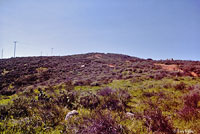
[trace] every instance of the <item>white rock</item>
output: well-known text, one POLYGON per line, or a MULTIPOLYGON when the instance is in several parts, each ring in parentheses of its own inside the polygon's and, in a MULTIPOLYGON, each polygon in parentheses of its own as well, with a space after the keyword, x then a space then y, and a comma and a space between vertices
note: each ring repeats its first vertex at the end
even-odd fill
POLYGON ((69 112, 68 113, 65 118, 65 120, 67 120, 73 116, 76 115, 80 114, 77 112, 79 111, 73 110, 69 112))
POLYGON ((81 65, 82 68, 86 66, 85 65, 81 65))
POLYGON ((126 115, 128 117, 134 117, 134 114, 130 112, 127 112, 126 115))

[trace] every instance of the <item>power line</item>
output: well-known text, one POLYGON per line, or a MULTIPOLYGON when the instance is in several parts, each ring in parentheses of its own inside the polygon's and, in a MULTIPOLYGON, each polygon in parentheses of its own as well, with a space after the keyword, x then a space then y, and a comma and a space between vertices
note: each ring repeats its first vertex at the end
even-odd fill
POLYGON ((17 41, 14 41, 14 57, 15 59, 16 51, 16 47, 17 41))
POLYGON ((53 49, 55 48, 51 48, 51 56, 53 56, 53 49))
POLYGON ((2 48, 1 59, 3 59, 3 50, 2 48))

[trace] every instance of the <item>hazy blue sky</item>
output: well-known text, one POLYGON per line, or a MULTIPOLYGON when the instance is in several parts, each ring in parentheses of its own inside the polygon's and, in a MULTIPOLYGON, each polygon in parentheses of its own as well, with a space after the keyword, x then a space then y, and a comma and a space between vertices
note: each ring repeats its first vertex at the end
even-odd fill
POLYGON ((4 57, 13 57, 13 41, 16 40, 20 42, 17 45, 17 56, 39 56, 42 50, 43 55, 51 55, 51 48, 54 48, 53 55, 65 55, 92 52, 105 52, 120 53, 143 58, 164 59, 168 58, 200 60, 200 0, 0 0, 0 50, 4 49, 4 57))

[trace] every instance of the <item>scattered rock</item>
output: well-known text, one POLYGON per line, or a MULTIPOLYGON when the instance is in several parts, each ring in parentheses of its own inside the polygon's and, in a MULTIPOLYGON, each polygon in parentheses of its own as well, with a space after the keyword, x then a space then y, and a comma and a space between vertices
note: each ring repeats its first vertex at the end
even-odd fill
POLYGON ((109 68, 114 68, 116 66, 112 64, 108 64, 107 66, 111 67, 109 68))
POLYGON ((69 112, 68 113, 65 118, 65 120, 67 120, 73 116, 76 115, 80 114, 77 112, 79 111, 73 110, 69 112))
POLYGON ((133 113, 129 112, 127 112, 126 115, 128 118, 133 118, 135 115, 133 113))
POLYGON ((84 68, 85 66, 86 65, 81 65, 81 68, 84 68))
POLYGON ((89 85, 92 86, 100 86, 101 85, 100 82, 96 81, 94 82, 93 82, 89 85))

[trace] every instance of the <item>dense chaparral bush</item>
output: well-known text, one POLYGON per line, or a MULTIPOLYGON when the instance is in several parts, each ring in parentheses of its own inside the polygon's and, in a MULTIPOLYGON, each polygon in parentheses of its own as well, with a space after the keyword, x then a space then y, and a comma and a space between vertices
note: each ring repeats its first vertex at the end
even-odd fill
POLYGON ((128 131, 126 127, 122 125, 120 125, 119 121, 114 117, 110 111, 105 111, 99 110, 97 111, 96 111, 87 116, 83 116, 82 119, 77 118, 79 119, 70 120, 68 124, 68 128, 69 128, 68 132, 72 133, 87 134, 85 133, 92 134, 124 134, 128 133, 128 131), (82 120, 82 124, 80 124, 76 121, 81 120, 82 120))
POLYGON ((131 98, 130 94, 127 91, 118 89, 119 90, 114 90, 110 88, 106 88, 99 90, 98 95, 102 96, 101 98, 102 104, 101 102, 101 106, 104 110, 105 108, 107 109, 121 111, 126 111, 126 108, 128 108, 128 105, 127 105, 131 98))
POLYGON ((199 85, 195 85, 197 86, 192 87, 192 91, 191 89, 188 94, 184 96, 184 107, 179 111, 179 115, 185 119, 187 120, 191 120, 196 118, 196 119, 200 117, 200 113, 199 115, 200 109, 200 87, 199 85))
POLYGON ((178 90, 184 90, 186 88, 186 84, 183 82, 178 83, 180 84, 175 85, 175 87, 174 88, 178 90))
POLYGON ((147 109, 144 111, 144 115, 143 117, 145 120, 145 126, 147 126, 149 132, 159 132, 169 134, 175 134, 174 130, 172 126, 167 118, 168 117, 163 116, 162 111, 160 109, 156 108, 149 108, 151 109, 147 109))
POLYGON ((95 109, 100 103, 99 97, 96 95, 90 92, 86 93, 85 92, 84 96, 81 96, 80 99, 80 105, 81 105, 85 108, 91 109, 95 109))
POLYGON ((58 105, 60 105, 68 108, 69 109, 75 109, 77 108, 78 94, 76 91, 71 91, 67 92, 61 92, 61 95, 54 99, 53 102, 57 104, 58 105))
POLYGON ((18 119, 22 117, 32 116, 31 115, 31 108, 30 110, 28 102, 29 100, 25 98, 18 98, 14 100, 13 104, 11 104, 8 106, 0 106, 0 108, 1 120, 5 120, 4 119, 12 117, 13 118, 18 119))

